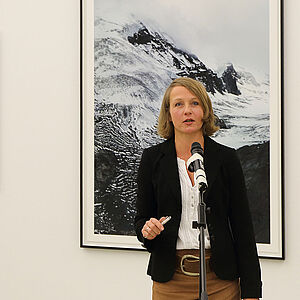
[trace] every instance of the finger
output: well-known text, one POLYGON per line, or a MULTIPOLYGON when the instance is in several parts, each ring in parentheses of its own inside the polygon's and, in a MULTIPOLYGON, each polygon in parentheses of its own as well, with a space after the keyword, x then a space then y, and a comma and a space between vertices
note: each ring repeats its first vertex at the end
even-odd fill
POLYGON ((149 240, 153 240, 156 236, 153 236, 147 233, 147 236, 145 238, 149 240))
POLYGON ((143 237, 148 239, 151 240, 155 238, 156 236, 155 234, 150 232, 151 229, 145 224, 142 230, 143 237))
POLYGON ((148 233, 147 232, 144 228, 144 226, 141 231, 144 238, 147 238, 148 233))
POLYGON ((160 224, 161 223, 168 217, 161 217, 159 220, 160 224))
POLYGON ((155 218, 151 218, 150 220, 160 231, 164 230, 164 226, 162 225, 160 221, 155 218))
POLYGON ((152 222, 148 221, 146 223, 146 227, 145 229, 149 234, 153 236, 155 235, 155 236, 159 234, 160 232, 160 231, 152 222))
POLYGON ((156 237, 157 235, 155 232, 150 230, 149 232, 148 230, 148 236, 147 237, 148 239, 152 239, 156 237))
MULTIPOLYGON (((155 221, 155 224, 151 218, 150 220, 146 222, 146 226, 150 227, 145 229, 149 232, 149 233, 153 235, 153 233, 157 235, 160 234, 161 230, 162 229, 158 228, 156 224, 157 224, 155 221)), ((155 220, 159 223, 158 220, 154 219, 155 220)))
POLYGON ((152 228, 156 229, 154 228, 155 226, 149 221, 147 221, 143 227, 142 232, 144 234, 148 237, 149 235, 151 236, 155 236, 157 234, 156 231, 155 232, 152 228))

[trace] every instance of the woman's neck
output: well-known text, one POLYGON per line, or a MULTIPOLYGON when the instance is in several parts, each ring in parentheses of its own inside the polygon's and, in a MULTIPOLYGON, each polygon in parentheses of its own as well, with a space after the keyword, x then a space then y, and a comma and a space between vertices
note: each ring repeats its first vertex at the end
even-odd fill
POLYGON ((179 157, 185 160, 187 160, 191 155, 190 150, 191 152, 191 147, 192 143, 196 142, 200 143, 200 144, 204 150, 204 138, 201 132, 200 134, 194 135, 175 135, 175 145, 178 158, 179 157))

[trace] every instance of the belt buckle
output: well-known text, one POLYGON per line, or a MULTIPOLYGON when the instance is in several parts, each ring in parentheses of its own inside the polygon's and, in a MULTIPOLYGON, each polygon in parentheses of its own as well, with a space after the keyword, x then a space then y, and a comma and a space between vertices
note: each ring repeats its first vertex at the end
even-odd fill
POLYGON ((199 257, 192 255, 184 255, 181 259, 180 263, 180 267, 183 274, 190 276, 199 276, 200 273, 189 272, 184 269, 184 261, 187 260, 191 260, 191 262, 195 262, 200 261, 199 257))

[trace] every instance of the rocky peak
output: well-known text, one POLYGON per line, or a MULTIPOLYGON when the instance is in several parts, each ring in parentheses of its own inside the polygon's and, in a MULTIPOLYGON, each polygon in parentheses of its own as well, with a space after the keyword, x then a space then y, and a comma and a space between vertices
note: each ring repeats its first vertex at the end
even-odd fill
POLYGON ((142 27, 138 31, 127 37, 128 41, 136 47, 140 47, 148 54, 160 60, 170 68, 175 68, 175 72, 177 76, 189 77, 201 81, 208 92, 214 94, 218 92, 222 94, 225 92, 231 93, 236 95, 240 94, 236 86, 237 73, 235 72, 229 73, 230 69, 228 69, 229 74, 221 78, 211 69, 207 68, 205 64, 199 60, 197 56, 186 51, 178 48, 157 32, 153 32, 141 23, 142 27))
POLYGON ((225 88, 227 92, 235 95, 240 95, 241 93, 238 88, 237 85, 237 81, 240 77, 241 76, 237 73, 232 64, 229 64, 225 70, 224 71, 221 77, 225 85, 225 88))
POLYGON ((145 28, 140 29, 138 32, 133 34, 133 36, 128 36, 128 40, 131 44, 135 45, 136 44, 145 44, 149 43, 156 38, 149 32, 147 28, 143 27, 145 28))

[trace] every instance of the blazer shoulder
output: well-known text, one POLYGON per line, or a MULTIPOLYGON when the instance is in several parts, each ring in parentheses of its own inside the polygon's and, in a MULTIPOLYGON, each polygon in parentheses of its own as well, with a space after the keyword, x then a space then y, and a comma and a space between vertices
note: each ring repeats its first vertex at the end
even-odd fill
POLYGON ((210 147, 214 148, 219 151, 223 152, 225 154, 231 154, 237 151, 233 148, 220 143, 213 139, 209 137, 206 137, 206 140, 210 147))
POLYGON ((233 148, 226 145, 220 143, 211 138, 206 138, 208 146, 208 150, 213 150, 213 154, 214 152, 220 159, 224 164, 229 163, 229 164, 233 162, 239 161, 236 150, 233 148))
POLYGON ((162 152, 166 152, 165 151, 172 143, 172 139, 168 139, 160 143, 149 147, 144 149, 143 153, 148 155, 153 156, 157 155, 162 152))

